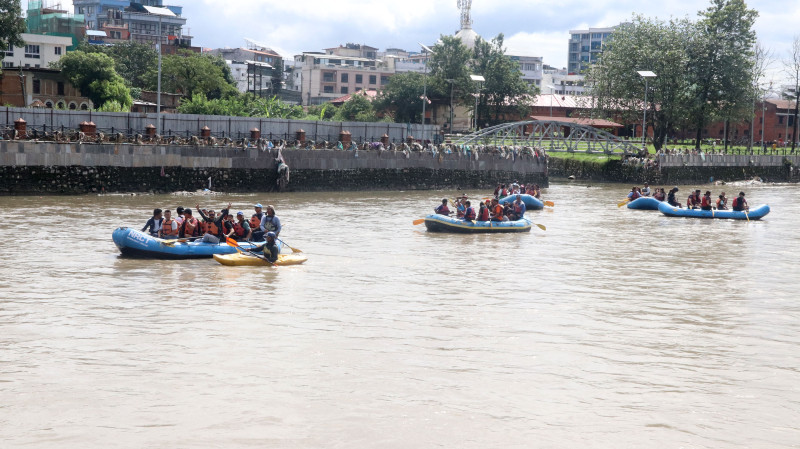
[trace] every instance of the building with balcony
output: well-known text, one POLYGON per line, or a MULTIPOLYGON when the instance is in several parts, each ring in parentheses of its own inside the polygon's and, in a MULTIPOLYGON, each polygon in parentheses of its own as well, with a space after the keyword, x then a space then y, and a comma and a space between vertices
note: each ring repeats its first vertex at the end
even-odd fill
POLYGON ((306 52, 295 56, 295 68, 293 74, 293 84, 301 84, 302 102, 304 106, 321 104, 348 94, 368 89, 374 89, 378 91, 388 83, 389 79, 395 72, 395 57, 378 58, 377 49, 359 44, 346 44, 348 45, 327 49, 323 52, 306 52))
POLYGON ((543 70, 543 58, 539 56, 522 56, 508 55, 511 60, 519 64, 520 71, 522 80, 530 85, 541 89, 543 70))
POLYGON ((83 40, 86 35, 86 29, 83 16, 79 14, 73 15, 57 6, 55 7, 48 7, 44 6, 42 0, 30 0, 28 3, 26 22, 27 33, 39 35, 58 36, 66 37, 70 38, 70 43, 67 47, 66 51, 72 51, 76 49, 79 43, 83 40))
POLYGON ((585 72, 593 63, 597 62, 599 56, 602 52, 604 46, 617 26, 605 28, 591 28, 584 30, 569 30, 570 38, 568 42, 568 65, 567 69, 569 74, 580 74, 585 72))
POLYGON ((23 33, 21 37, 25 44, 23 47, 13 47, 5 51, 2 61, 2 69, 19 68, 47 68, 53 63, 57 62, 66 53, 68 48, 72 45, 72 39, 67 36, 60 36, 23 33))

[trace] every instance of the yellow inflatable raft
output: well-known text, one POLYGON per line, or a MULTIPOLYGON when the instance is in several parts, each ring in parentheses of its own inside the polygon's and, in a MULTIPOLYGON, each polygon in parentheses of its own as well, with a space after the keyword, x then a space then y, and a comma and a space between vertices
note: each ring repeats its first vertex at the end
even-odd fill
MULTIPOLYGON (((215 254, 214 259, 221 264, 229 266, 268 266, 271 264, 260 257, 252 255, 238 253, 236 254, 215 254)), ((304 256, 295 254, 280 254, 274 264, 280 266, 303 264, 308 258, 304 256)))

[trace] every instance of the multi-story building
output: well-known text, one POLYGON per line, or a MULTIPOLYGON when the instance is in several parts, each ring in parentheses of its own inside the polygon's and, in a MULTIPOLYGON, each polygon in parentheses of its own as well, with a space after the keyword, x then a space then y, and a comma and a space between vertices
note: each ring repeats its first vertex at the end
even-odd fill
POLYGON ((84 16, 87 29, 105 31, 110 41, 132 41, 155 44, 159 42, 159 28, 161 32, 160 40, 163 53, 174 53, 180 48, 190 48, 192 37, 183 31, 187 20, 182 14, 182 6, 163 5, 163 0, 140 0, 136 2, 117 0, 72 0, 76 13, 84 16))
POLYGON ((510 59, 518 63, 522 80, 529 84, 538 88, 541 88, 543 71, 543 58, 536 56, 521 56, 509 55, 510 59))
POLYGON ((265 47, 255 47, 251 48, 223 48, 211 50, 207 53, 222 57, 230 68, 232 75, 236 81, 237 87, 240 92, 249 92, 264 96, 276 94, 278 89, 273 82, 273 78, 277 76, 276 68, 282 67, 282 57, 274 51, 265 47))
POLYGON ((388 83, 389 79, 395 72, 395 57, 387 57, 378 60, 377 49, 359 44, 346 44, 348 45, 327 49, 323 52, 306 52, 295 56, 295 66, 293 83, 301 83, 302 102, 304 106, 324 103, 350 93, 372 88, 378 90, 388 83))
POLYGON ((57 62, 66 53, 68 48, 72 45, 72 38, 64 36, 43 35, 24 33, 20 36, 25 44, 21 47, 13 47, 5 51, 5 55, 2 60, 2 69, 23 67, 24 68, 47 68, 53 63, 57 62))
POLYGON ((565 69, 557 69, 549 66, 545 66, 542 77, 541 92, 545 94, 570 95, 583 95, 587 93, 585 82, 585 76, 578 74, 571 74, 565 69))
POLYGON ((67 48, 67 51, 72 51, 76 49, 78 45, 86 35, 86 29, 83 16, 70 14, 58 6, 54 7, 44 6, 42 0, 30 0, 28 3, 26 22, 27 33, 32 34, 69 37, 71 41, 67 48))
POLYGON ((44 107, 51 108, 55 107, 72 110, 88 110, 94 107, 92 101, 81 94, 79 90, 63 78, 61 71, 45 68, 24 68, 18 71, 4 71, 0 76, 0 104, 8 104, 19 107, 44 107))
POLYGON ((568 44, 568 73, 573 74, 579 74, 583 73, 588 69, 590 65, 596 62, 602 52, 604 43, 609 39, 616 26, 604 28, 590 28, 586 30, 569 30, 570 38, 568 44))

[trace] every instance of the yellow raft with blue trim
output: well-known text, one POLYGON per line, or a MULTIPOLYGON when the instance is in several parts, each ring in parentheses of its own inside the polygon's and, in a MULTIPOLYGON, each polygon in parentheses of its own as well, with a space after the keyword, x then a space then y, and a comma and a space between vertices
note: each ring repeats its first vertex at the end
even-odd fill
MULTIPOLYGON (((261 257, 248 254, 236 253, 238 254, 215 254, 214 259, 221 264, 228 266, 270 266, 271 264, 261 257)), ((304 256, 295 254, 279 254, 277 259, 273 264, 279 266, 296 265, 304 263, 308 258, 304 256)))

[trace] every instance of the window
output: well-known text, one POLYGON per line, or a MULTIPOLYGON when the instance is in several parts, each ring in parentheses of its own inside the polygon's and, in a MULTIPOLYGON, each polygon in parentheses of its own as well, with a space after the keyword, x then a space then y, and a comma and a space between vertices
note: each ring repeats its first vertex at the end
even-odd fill
POLYGON ((381 76, 381 85, 384 85, 388 83, 389 81, 389 76, 381 76))
POLYGON ((362 84, 363 82, 363 75, 359 74, 356 74, 355 76, 355 80, 356 84, 362 84))
POLYGON ((348 87, 346 86, 342 86, 340 89, 340 93, 344 94, 348 94, 348 87))
MULTIPOLYGON (((344 83, 348 83, 349 81, 349 74, 347 73, 342 73, 341 76, 341 82, 344 83)), ((342 92, 345 93, 347 92, 342 92)))
POLYGON ((323 75, 323 82, 335 82, 335 80, 334 73, 330 72, 324 72, 323 75))
POLYGON ((334 92, 334 88, 333 86, 325 85, 327 86, 323 86, 323 92, 326 93, 332 93, 334 92))
POLYGON ((592 33, 592 36, 590 36, 594 39, 598 39, 602 38, 602 33, 592 33))
POLYGON ((62 55, 62 47, 58 46, 54 48, 54 54, 57 55, 62 55))
POLYGON ((2 68, 13 68, 13 62, 9 62, 3 61, 2 64, 2 68))
POLYGON ((778 116, 778 124, 783 124, 783 121, 784 117, 782 116, 778 116))
POLYGON ((53 108, 53 104, 50 100, 46 101, 45 106, 47 108, 53 108))
POLYGON ((57 95, 64 95, 64 82, 58 82, 57 85, 57 95))
POLYGON ((86 14, 90 15, 94 15, 95 11, 95 7, 93 6, 87 6, 86 10, 86 14))
POLYGON ((576 40, 574 41, 580 40, 581 36, 580 34, 572 34, 572 40, 576 40))
POLYGON ((373 85, 377 83, 377 79, 376 75, 369 75, 369 84, 373 85))
POLYGON ((5 52, 5 56, 9 56, 13 57, 14 55, 14 49, 13 45, 9 45, 7 50, 5 52))
POLYGON ((34 79, 32 85, 33 83, 33 93, 36 94, 40 94, 41 92, 41 81, 38 79, 34 79))
POLYGON ((25 48, 25 56, 26 58, 30 58, 39 59, 40 57, 40 46, 38 45, 26 45, 25 48))
POLYGON ((93 21, 87 21, 87 29, 94 29, 95 27, 95 22, 93 21))

